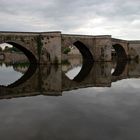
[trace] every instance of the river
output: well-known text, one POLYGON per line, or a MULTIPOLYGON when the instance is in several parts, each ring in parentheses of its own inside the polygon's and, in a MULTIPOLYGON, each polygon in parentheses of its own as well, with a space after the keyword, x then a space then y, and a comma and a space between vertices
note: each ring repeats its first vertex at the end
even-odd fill
POLYGON ((118 62, 110 63, 112 62, 100 63, 81 63, 81 60, 77 61, 71 61, 70 62, 61 66, 48 66, 44 65, 40 66, 36 66, 28 64, 18 63, 9 65, 2 63, 0 66, 0 129, 0 138, 3 140, 16 140, 14 139, 23 140, 139 140, 140 138, 139 132, 140 128, 140 78, 140 63, 136 62, 118 62))

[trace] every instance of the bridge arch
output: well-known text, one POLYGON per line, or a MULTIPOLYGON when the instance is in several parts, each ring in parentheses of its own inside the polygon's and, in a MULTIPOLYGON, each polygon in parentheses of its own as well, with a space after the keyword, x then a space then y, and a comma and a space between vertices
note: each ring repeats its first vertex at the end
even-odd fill
POLYGON ((117 62, 114 72, 113 71, 112 76, 120 76, 124 71, 127 64, 127 61, 117 61, 117 62))
POLYGON ((79 73, 74 77, 73 81, 78 82, 80 82, 84 80, 90 72, 93 66, 93 62, 91 63, 87 61, 85 62, 83 62, 82 67, 79 73))
MULTIPOLYGON (((28 59, 30 63, 30 64, 27 71, 26 70, 25 74, 16 81, 15 82, 10 84, 7 86, 1 86, 0 84, 0 87, 8 88, 12 88, 16 87, 25 82, 32 77, 32 75, 36 72, 37 66, 37 60, 33 53, 27 48, 22 45, 21 44, 14 41, 4 41, 6 42, 2 42, 1 44, 5 43, 11 45, 16 48, 20 50, 20 51, 24 53, 24 54, 28 59)), ((2 54, 5 56, 3 53, 2 54)))
POLYGON ((37 64, 35 64, 31 63, 29 66, 28 70, 27 70, 23 76, 13 83, 7 86, 3 86, 3 87, 12 88, 16 87, 24 83, 28 80, 33 76, 33 73, 34 75, 37 69, 37 64))
MULTIPOLYGON (((89 74, 90 74, 94 64, 94 62, 89 62, 89 64, 87 60, 86 62, 84 62, 80 71, 73 79, 71 79, 67 76, 66 75, 63 71, 62 74, 62 89, 65 90, 70 90, 75 89, 79 87, 85 87, 85 82, 84 82, 87 78, 88 76, 89 78, 89 74)), ((88 86, 90 85, 89 83, 88 86)))
MULTIPOLYGON (((75 41, 71 41, 73 42, 69 44, 71 45, 71 44, 73 45, 78 49, 82 56, 83 60, 81 69, 77 75, 72 79, 71 79, 65 75, 64 71, 62 74, 62 76, 64 81, 68 81, 66 83, 70 83, 67 85, 78 85, 83 81, 84 81, 89 74, 92 68, 94 63, 94 59, 92 53, 91 54, 90 50, 85 44, 78 40, 73 40, 75 41)), ((69 86, 68 88, 66 84, 65 86, 65 83, 63 83, 63 87, 70 89, 69 88, 69 86)))
POLYGON ((114 44, 113 47, 115 50, 117 58, 117 60, 127 60, 127 55, 125 50, 122 45, 118 44, 114 44))
POLYGON ((22 45, 18 43, 11 41, 6 41, 5 43, 9 44, 15 47, 25 54, 25 55, 28 59, 30 63, 37 63, 37 59, 36 58, 32 52, 22 45))
POLYGON ((73 43, 74 47, 75 45, 76 47, 80 52, 83 58, 83 61, 93 61, 94 60, 93 57, 92 53, 90 51, 86 46, 87 45, 84 45, 81 41, 77 41, 73 43))

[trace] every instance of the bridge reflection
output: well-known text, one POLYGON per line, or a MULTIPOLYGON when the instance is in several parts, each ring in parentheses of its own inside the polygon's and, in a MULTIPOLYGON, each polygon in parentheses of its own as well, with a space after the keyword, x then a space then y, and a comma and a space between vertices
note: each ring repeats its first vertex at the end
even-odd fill
POLYGON ((31 78, 29 77, 33 77, 32 76, 35 72, 37 68, 37 64, 35 63, 36 64, 30 63, 29 68, 28 69, 22 77, 13 83, 5 87, 9 88, 13 88, 18 86, 22 84, 23 83, 24 83, 29 79, 31 78))
POLYGON ((68 78, 62 70, 62 66, 60 65, 57 66, 53 65, 36 65, 30 64, 30 66, 26 73, 18 80, 10 85, 6 86, 0 86, 0 99, 4 99, 27 96, 44 95, 50 95, 55 96, 62 95, 63 91, 74 90, 74 89, 90 87, 111 87, 111 83, 120 80, 128 78, 136 78, 140 77, 140 64, 135 62, 128 62, 130 63, 118 61, 115 65, 115 63, 108 62, 88 63, 83 63, 82 69, 81 70, 77 76, 72 80, 68 78), (113 73, 110 72, 113 68, 115 69, 113 73))

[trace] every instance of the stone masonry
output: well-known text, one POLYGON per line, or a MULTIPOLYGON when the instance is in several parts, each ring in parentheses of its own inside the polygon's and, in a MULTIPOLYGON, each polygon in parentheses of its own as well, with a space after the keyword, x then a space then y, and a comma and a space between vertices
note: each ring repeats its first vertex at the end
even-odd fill
POLYGON ((88 35, 81 35, 61 34, 61 32, 56 31, 58 32, 0 32, 0 43, 8 43, 16 47, 25 53, 25 55, 29 58, 30 62, 36 62, 40 64, 48 64, 61 63, 63 50, 65 47, 69 47, 70 45, 74 45, 79 49, 82 54, 83 58, 88 60, 92 56, 94 61, 110 61, 112 60, 111 55, 111 51, 113 46, 115 46, 116 53, 118 53, 122 60, 124 55, 128 59, 140 59, 140 41, 132 41, 117 39, 113 38, 109 35, 94 36, 88 35))

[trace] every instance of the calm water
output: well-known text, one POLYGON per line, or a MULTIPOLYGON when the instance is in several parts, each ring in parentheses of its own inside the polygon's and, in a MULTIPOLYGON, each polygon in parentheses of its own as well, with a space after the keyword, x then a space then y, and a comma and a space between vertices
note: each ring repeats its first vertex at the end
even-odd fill
POLYGON ((0 93, 0 139, 5 140, 13 140, 17 139, 24 140, 140 140, 140 81, 140 63, 132 62, 127 63, 123 62, 105 63, 88 63, 81 64, 81 61, 74 63, 71 61, 70 65, 56 66, 48 66, 22 65, 22 64, 6 66, 6 64, 1 64, 0 69, 0 93))

